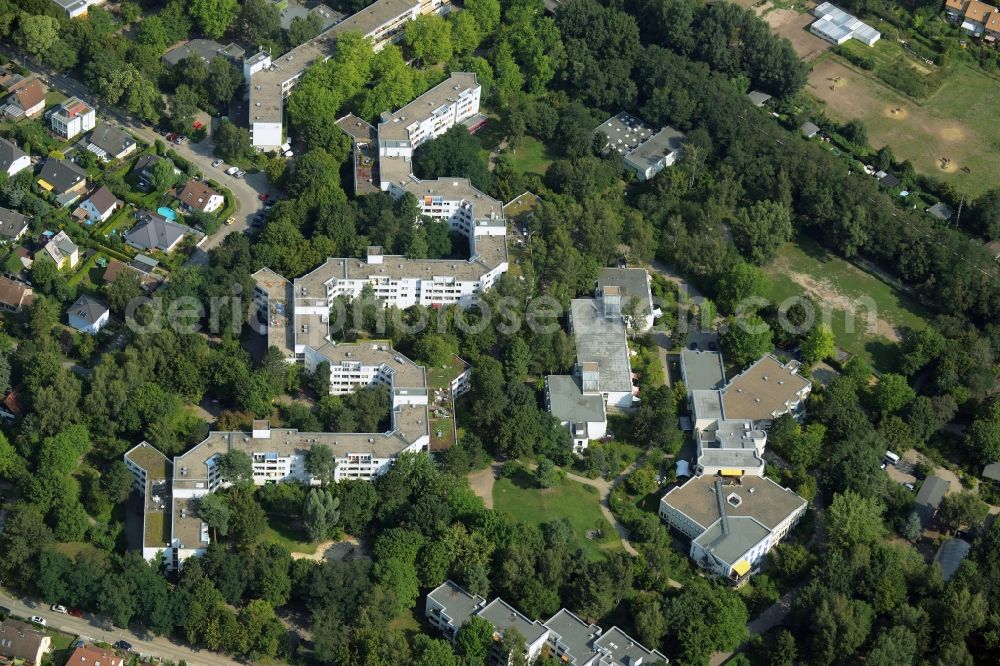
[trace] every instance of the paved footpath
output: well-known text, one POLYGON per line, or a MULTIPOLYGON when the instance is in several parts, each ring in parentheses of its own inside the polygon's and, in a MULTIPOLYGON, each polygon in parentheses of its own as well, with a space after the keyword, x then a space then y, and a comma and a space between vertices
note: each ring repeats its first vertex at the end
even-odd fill
POLYGON ((129 630, 115 627, 107 619, 86 613, 84 618, 77 618, 69 615, 52 612, 46 604, 29 599, 12 598, 7 591, 3 589, 0 593, 0 604, 12 610, 15 615, 26 617, 38 615, 47 620, 47 627, 84 638, 111 643, 123 639, 131 643, 134 651, 144 656, 160 657, 174 661, 184 660, 191 666, 234 666, 240 663, 220 654, 194 648, 182 643, 147 633, 139 634, 129 630))

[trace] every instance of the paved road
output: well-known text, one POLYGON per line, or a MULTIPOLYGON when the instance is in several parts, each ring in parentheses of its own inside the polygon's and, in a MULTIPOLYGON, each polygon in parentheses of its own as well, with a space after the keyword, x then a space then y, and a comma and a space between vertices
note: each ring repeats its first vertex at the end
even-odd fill
MULTIPOLYGON (((245 178, 239 179, 226 175, 222 169, 210 166, 214 159, 212 143, 207 139, 197 144, 171 145, 177 154, 197 165, 205 176, 214 180, 230 190, 236 201, 235 224, 224 226, 213 236, 204 242, 192 256, 188 263, 207 264, 209 250, 219 244, 229 233, 241 233, 248 228, 250 218, 263 207, 258 195, 271 189, 263 173, 247 174, 245 178)), ((161 138, 152 127, 122 114, 116 109, 103 104, 98 96, 81 82, 69 76, 52 71, 34 62, 5 45, 0 50, 15 61, 33 70, 52 87, 70 95, 81 97, 90 103, 104 118, 110 118, 142 140, 151 144, 161 138)))
POLYGON ((48 627, 85 638, 112 643, 120 639, 128 640, 133 646, 134 650, 146 656, 157 656, 175 661, 186 660, 188 664, 203 666, 233 666, 240 663, 222 655, 204 650, 198 650, 162 637, 154 637, 149 634, 137 634, 130 631, 113 627, 109 621, 89 614, 82 618, 51 612, 46 605, 34 601, 13 598, 4 590, 0 595, 0 604, 11 609, 15 615, 29 617, 37 614, 47 620, 48 627))

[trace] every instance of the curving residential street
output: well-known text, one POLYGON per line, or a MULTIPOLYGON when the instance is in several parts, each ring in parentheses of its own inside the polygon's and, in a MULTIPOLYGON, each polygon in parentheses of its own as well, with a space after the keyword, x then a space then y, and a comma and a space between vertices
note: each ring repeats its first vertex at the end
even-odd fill
POLYGON ((55 629, 87 639, 112 643, 123 638, 131 643, 134 651, 144 656, 159 657, 174 661, 185 660, 189 665, 220 666, 233 666, 240 663, 224 655, 197 649, 163 637, 157 637, 147 633, 138 634, 132 631, 115 627, 107 619, 91 614, 85 614, 84 619, 50 611, 47 605, 30 599, 13 598, 4 590, 0 595, 0 604, 12 610, 15 615, 30 617, 37 614, 46 620, 48 628, 55 629))

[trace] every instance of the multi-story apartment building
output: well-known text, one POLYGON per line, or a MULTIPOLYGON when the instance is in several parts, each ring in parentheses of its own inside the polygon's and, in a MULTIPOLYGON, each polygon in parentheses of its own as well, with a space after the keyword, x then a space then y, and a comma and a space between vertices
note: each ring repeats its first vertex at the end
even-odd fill
POLYGON ((312 370, 325 361, 330 365, 332 394, 345 394, 361 388, 380 387, 390 392, 391 425, 385 433, 303 433, 293 429, 272 429, 267 421, 255 421, 251 432, 213 431, 199 444, 171 461, 145 441, 125 454, 125 463, 133 474, 136 488, 145 499, 143 556, 150 560, 160 551, 168 568, 177 569, 186 558, 202 553, 210 542, 209 528, 198 513, 198 499, 229 484, 220 473, 218 460, 229 451, 242 451, 252 458, 254 485, 292 481, 311 484, 315 481, 305 468, 306 455, 313 446, 326 445, 332 449, 337 463, 333 481, 348 479, 370 480, 385 472, 402 452, 427 452, 430 441, 427 386, 424 369, 382 343, 327 345, 307 350, 306 363, 312 370))
POLYGON ((454 643, 459 630, 471 617, 478 616, 490 622, 494 628, 494 639, 489 664, 496 666, 506 666, 510 657, 500 652, 501 639, 506 631, 514 628, 525 640, 526 654, 529 664, 544 655, 573 666, 665 665, 669 661, 661 652, 647 648, 615 626, 605 632, 601 627, 586 622, 564 608, 544 623, 528 618, 498 597, 489 603, 483 596, 471 594, 449 579, 426 596, 425 616, 430 624, 443 634, 445 638, 454 643))
POLYGON ((96 112, 91 106, 76 97, 71 97, 48 113, 52 131, 64 139, 71 139, 80 134, 94 129, 96 125, 96 112))
POLYGON ((343 34, 354 33, 362 35, 371 41, 375 50, 379 50, 389 43, 401 38, 405 24, 421 15, 434 13, 445 14, 451 10, 450 0, 379 0, 333 26, 319 35, 282 56, 273 58, 269 52, 260 52, 244 61, 244 75, 249 91, 249 125, 253 146, 263 148, 275 148, 284 143, 282 118, 284 100, 309 67, 330 57, 338 37, 343 34))

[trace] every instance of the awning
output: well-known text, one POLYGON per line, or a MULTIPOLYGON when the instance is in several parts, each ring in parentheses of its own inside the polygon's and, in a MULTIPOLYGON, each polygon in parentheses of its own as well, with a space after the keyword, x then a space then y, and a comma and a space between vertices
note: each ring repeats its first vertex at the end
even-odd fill
POLYGON ((733 565, 732 569, 734 573, 741 577, 747 574, 750 570, 751 566, 749 562, 744 559, 741 559, 733 565))
POLYGON ((720 474, 723 476, 734 476, 739 477, 743 475, 743 470, 739 469, 728 468, 720 469, 720 474))

